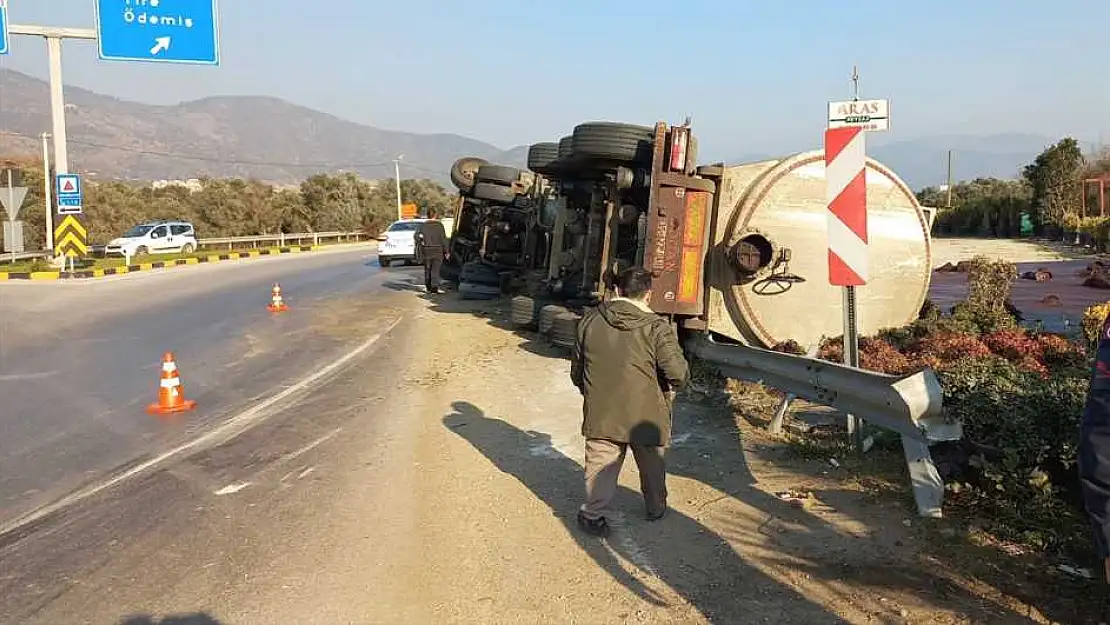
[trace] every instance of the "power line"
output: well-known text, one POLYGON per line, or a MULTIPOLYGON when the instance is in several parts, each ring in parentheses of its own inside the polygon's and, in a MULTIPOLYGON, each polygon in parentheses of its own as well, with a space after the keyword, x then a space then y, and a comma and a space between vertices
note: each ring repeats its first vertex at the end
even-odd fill
MULTIPOLYGON (((338 169, 356 169, 380 167, 385 167, 393 164, 392 160, 370 163, 294 163, 271 161, 258 161, 171 153, 117 145, 113 145, 68 138, 67 142, 71 144, 149 156, 183 160, 189 160, 219 164, 232 165, 333 170, 338 169)), ((403 166, 416 170, 437 175, 443 175, 440 171, 427 168, 403 161, 403 166)), ((14 136, 29 139, 38 139, 38 137, 19 132, 0 130, 0 135, 14 136)))

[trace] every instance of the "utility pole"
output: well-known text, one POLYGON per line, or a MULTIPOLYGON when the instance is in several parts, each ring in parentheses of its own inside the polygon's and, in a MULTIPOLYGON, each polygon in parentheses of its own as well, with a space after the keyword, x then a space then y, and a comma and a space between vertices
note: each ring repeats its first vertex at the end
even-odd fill
POLYGON ((46 218, 46 251, 53 252, 54 246, 52 192, 49 145, 48 141, 50 137, 49 133, 43 132, 41 135, 43 155, 44 176, 43 177, 45 214, 46 218))
POLYGON ((393 161, 395 166, 396 201, 397 211, 397 220, 403 219, 402 211, 401 182, 399 166, 400 161, 403 157, 403 154, 399 154, 393 161))
POLYGON ((951 208, 952 204, 952 163, 953 151, 948 149, 947 156, 947 171, 946 194, 946 208, 951 208))

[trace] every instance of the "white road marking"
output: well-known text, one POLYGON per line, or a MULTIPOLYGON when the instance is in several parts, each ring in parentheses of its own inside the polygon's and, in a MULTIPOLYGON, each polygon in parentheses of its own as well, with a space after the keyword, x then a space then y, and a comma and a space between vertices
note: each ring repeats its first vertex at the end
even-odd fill
POLYGON ((29 380, 40 379, 54 376, 59 374, 58 370, 46 372, 21 374, 10 374, 0 375, 0 382, 5 382, 29 380))
POLYGON ((1 537, 23 526, 69 507, 76 503, 113 487, 129 479, 158 467, 184 453, 200 451, 206 447, 226 442, 272 415, 266 410, 332 373, 371 348, 402 321, 398 318, 393 320, 386 328, 371 337, 355 348, 314 373, 273 396, 238 414, 212 430, 104 481, 73 493, 53 503, 39 508, 5 525, 0 527, 1 537))
POLYGON ((333 431, 318 438, 312 442, 295 451, 288 454, 281 459, 282 462, 287 462, 295 459, 317 447, 338 434, 342 428, 338 428, 333 431))
POLYGON ((214 492, 215 495, 220 496, 238 493, 251 485, 250 481, 229 485, 214 492))

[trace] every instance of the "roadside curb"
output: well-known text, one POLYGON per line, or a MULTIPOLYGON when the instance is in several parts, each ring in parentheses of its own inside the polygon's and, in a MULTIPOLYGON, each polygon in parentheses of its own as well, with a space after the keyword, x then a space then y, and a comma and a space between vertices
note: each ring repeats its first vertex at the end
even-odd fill
POLYGON ((60 271, 30 272, 0 272, 0 281, 28 280, 35 281, 67 280, 74 279, 91 279, 182 266, 215 263, 223 261, 315 251, 327 246, 306 245, 239 252, 234 252, 148 263, 143 263, 111 268, 76 271, 71 273, 60 271))

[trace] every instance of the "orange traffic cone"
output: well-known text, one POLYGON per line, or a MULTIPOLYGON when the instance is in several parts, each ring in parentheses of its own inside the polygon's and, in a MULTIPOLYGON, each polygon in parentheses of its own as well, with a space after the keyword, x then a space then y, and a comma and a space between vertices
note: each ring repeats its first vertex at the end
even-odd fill
POLYGON ((172 352, 166 352, 163 359, 161 377, 157 403, 148 406, 147 411, 152 414, 167 414, 185 412, 196 408, 196 402, 184 399, 183 388, 172 352))
POLYGON ((268 310, 275 313, 286 311, 288 308, 283 299, 281 293, 281 288, 279 284, 275 283, 272 288, 272 301, 267 307, 268 310))

